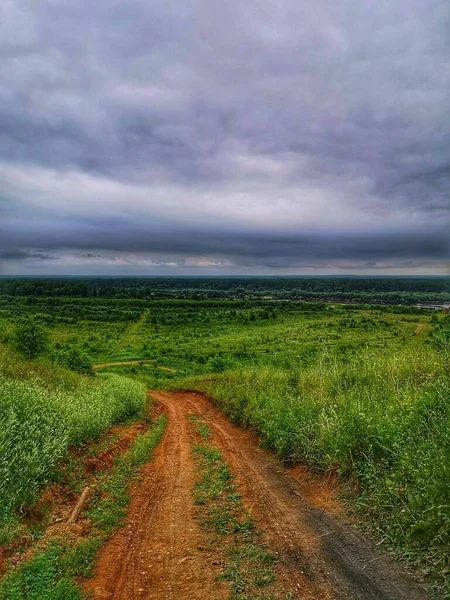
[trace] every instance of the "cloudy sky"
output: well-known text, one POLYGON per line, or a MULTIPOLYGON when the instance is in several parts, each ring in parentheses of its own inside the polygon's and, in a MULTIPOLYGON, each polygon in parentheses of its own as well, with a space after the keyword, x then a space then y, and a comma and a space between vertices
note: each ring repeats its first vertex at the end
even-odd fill
POLYGON ((448 0, 243 0, 38 0, 2 0, 0 4, 0 272, 4 274, 106 274, 387 273, 449 273, 450 259, 450 5, 448 0))

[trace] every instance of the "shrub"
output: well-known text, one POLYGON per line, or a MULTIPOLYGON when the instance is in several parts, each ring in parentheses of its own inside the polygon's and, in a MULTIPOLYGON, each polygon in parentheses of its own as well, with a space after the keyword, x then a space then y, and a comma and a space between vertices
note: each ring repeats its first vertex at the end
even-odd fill
POLYGON ((88 354, 75 345, 69 348, 55 353, 54 356, 57 362, 62 366, 68 369, 84 374, 89 374, 91 371, 91 361, 88 354))
POLYGON ((49 342, 49 338, 47 333, 43 327, 33 318, 29 317, 24 317, 14 331, 12 337, 12 342, 16 350, 28 359, 32 359, 42 354, 47 350, 49 342))

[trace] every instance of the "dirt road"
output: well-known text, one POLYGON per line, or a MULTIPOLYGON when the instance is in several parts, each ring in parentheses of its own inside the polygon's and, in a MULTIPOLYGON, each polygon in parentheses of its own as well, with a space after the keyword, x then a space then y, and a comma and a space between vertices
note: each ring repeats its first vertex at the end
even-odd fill
POLYGON ((194 482, 194 468, 191 447, 191 435, 186 415, 198 415, 207 424, 212 434, 212 443, 217 446, 234 474, 245 506, 263 533, 263 538, 271 552, 277 556, 275 598, 342 600, 424 600, 428 597, 423 590, 374 544, 345 523, 333 498, 333 488, 325 482, 311 481, 303 471, 285 469, 270 453, 260 449, 254 436, 231 424, 201 395, 192 393, 153 392, 152 397, 163 406, 168 416, 168 427, 153 460, 143 468, 141 479, 133 488, 129 512, 124 528, 116 532, 99 554, 93 578, 86 583, 85 590, 92 592, 95 599, 131 600, 135 599, 156 600, 218 600, 229 598, 229 585, 215 580, 221 569, 219 550, 212 545, 196 519, 191 492, 194 482))
MULTIPOLYGON (((113 366, 138 366, 151 367, 156 362, 154 358, 151 360, 138 360, 122 361, 108 362, 97 364, 92 365, 92 368, 94 371, 113 366)), ((172 373, 176 373, 176 370, 168 367, 162 366, 158 366, 157 369, 172 373)))

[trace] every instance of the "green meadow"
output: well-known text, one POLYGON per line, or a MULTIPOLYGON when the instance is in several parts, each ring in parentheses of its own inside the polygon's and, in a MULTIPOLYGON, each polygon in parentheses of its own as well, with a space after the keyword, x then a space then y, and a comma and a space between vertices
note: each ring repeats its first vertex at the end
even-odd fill
POLYGON ((4 296, 0 297, 1 385, 0 449, 10 458, 0 466, 5 472, 1 494, 5 523, 23 503, 30 502, 51 478, 52 465, 61 458, 69 446, 95 437, 112 424, 141 415, 147 388, 204 390, 230 419, 259 433, 263 444, 289 464, 300 462, 319 472, 339 474, 346 502, 386 545, 448 585, 450 534, 450 382, 448 343, 449 317, 444 311, 408 306, 306 302, 256 298, 196 299, 174 298, 162 299, 4 296), (34 360, 24 361, 17 347, 17 330, 30 319, 46 337, 45 349, 34 360), (35 466, 37 455, 46 455, 42 467, 35 466))

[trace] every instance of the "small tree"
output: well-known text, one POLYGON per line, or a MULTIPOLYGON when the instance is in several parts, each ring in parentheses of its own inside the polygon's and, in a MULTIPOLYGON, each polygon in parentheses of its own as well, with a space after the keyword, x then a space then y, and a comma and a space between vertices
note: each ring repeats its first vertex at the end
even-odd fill
POLYGON ((56 354, 56 360, 63 366, 74 371, 84 374, 88 374, 92 372, 90 357, 76 345, 56 354))
POLYGON ((43 327, 32 317, 26 317, 18 324, 13 333, 12 340, 14 347, 27 358, 32 359, 46 352, 49 344, 49 338, 47 333, 43 327))

